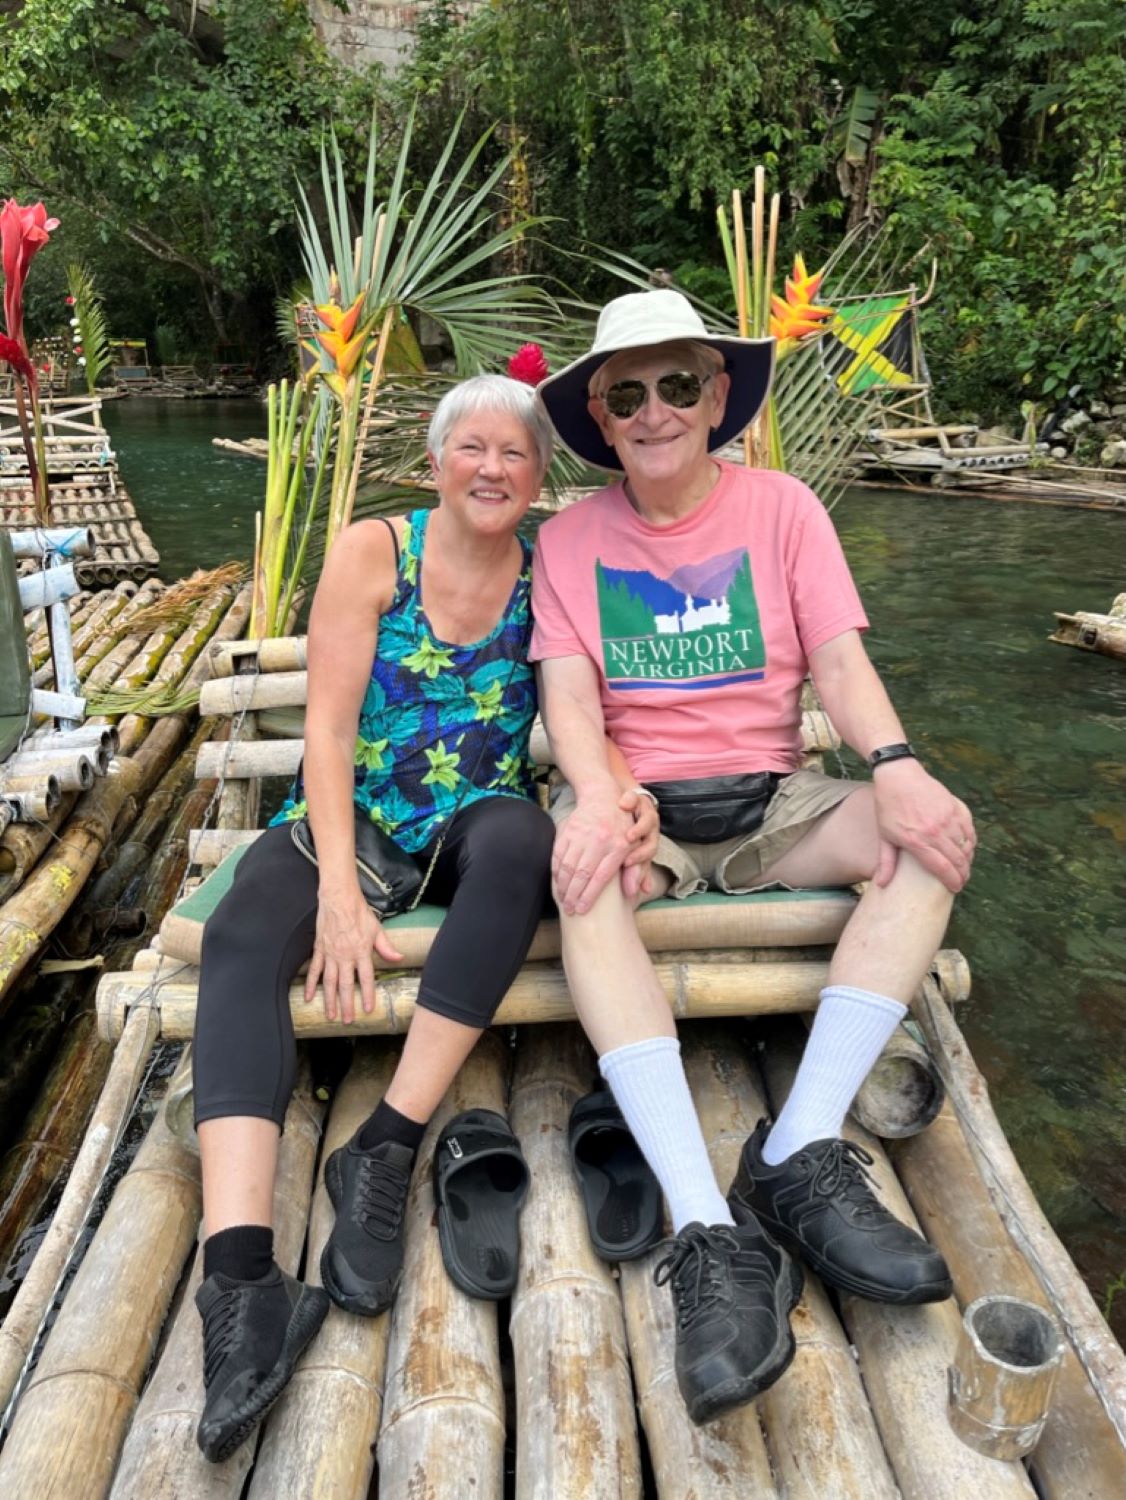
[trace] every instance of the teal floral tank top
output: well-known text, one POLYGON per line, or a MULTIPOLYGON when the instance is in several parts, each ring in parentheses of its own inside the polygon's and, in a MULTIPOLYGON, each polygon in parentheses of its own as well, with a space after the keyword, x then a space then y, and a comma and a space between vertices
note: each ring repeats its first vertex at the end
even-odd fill
MULTIPOLYGON (((390 609, 381 617, 375 657, 360 713, 354 772, 354 801, 408 853, 417 853, 432 842, 455 809, 489 796, 533 797, 529 736, 537 705, 534 674, 526 659, 530 628, 531 546, 520 537, 524 565, 501 618, 489 636, 466 646, 440 641, 428 621, 420 598, 419 583, 429 510, 410 512, 402 541, 396 590, 390 609)), ((289 822, 306 814, 304 791, 300 776, 273 823, 289 822)))

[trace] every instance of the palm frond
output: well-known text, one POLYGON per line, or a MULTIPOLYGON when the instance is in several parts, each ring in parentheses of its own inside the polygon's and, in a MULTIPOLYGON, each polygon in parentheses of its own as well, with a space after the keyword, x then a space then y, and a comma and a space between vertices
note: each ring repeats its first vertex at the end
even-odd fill
POLYGON ((93 396, 99 375, 110 365, 109 330, 102 297, 87 266, 79 262, 71 262, 67 268, 68 291, 73 300, 74 315, 77 321, 77 333, 85 364, 80 366, 88 392, 93 396))

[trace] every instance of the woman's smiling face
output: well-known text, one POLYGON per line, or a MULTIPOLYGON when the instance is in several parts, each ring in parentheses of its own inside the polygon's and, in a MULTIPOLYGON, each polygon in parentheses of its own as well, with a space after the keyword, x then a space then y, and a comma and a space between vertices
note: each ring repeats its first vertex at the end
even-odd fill
POLYGON ((627 351, 612 358, 596 376, 595 387, 599 394, 592 396, 587 406, 607 442, 615 448, 627 479, 636 484, 689 484, 707 470, 709 441, 713 429, 722 421, 730 378, 722 371, 704 367, 679 343, 627 351), (654 383, 662 376, 683 369, 699 374, 704 382, 700 400, 692 407, 674 407, 661 400, 654 383), (625 419, 611 415, 601 394, 612 384, 625 380, 641 380, 647 384, 646 398, 635 414, 625 419))
POLYGON ((539 494, 543 476, 535 442, 521 419, 507 412, 485 408, 467 415, 453 427, 441 450, 440 461, 432 452, 429 457, 442 502, 475 529, 493 533, 515 528, 539 494))

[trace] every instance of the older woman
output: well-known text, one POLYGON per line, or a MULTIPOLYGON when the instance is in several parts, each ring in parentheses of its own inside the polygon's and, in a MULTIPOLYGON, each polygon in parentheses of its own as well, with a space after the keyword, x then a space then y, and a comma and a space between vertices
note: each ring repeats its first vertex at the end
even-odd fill
POLYGON ((831 523, 814 494, 784 473, 743 469, 712 456, 754 420, 770 387, 773 342, 712 335, 680 294, 665 290, 621 296, 603 309, 593 350, 540 387, 557 433, 578 456, 623 477, 541 528, 534 572, 534 657, 540 664, 543 710, 556 759, 572 788, 554 809, 560 825, 552 863, 570 990, 616 1100, 668 1198, 676 1238, 659 1271, 677 1302, 677 1378, 693 1419, 702 1422, 753 1396, 779 1377, 794 1353, 788 1318, 802 1281, 786 1250, 848 1293, 901 1304, 948 1297, 951 1283, 941 1256, 882 1207, 862 1171, 868 1156, 840 1137, 845 1111, 926 973, 970 864, 974 839, 969 811, 921 767, 860 641, 867 621, 831 523), (771 1130, 764 1121, 747 1142, 729 1202, 713 1176, 681 1065, 674 1021, 632 919, 633 899, 614 875, 630 845, 603 749, 604 725, 640 782, 651 784, 660 802, 662 835, 654 862, 653 891, 681 898, 708 886, 725 892, 871 881, 837 947, 805 1057, 789 1099, 771 1130), (838 729, 874 770, 870 785, 800 770, 800 688, 808 669, 838 729))
MULTIPOLYGON (((393 1300, 402 1268, 402 1215, 415 1156, 427 1123, 521 966, 548 894, 552 823, 532 799, 529 732, 536 709, 535 680, 525 658, 530 631, 530 547, 516 531, 540 488, 551 450, 551 431, 529 387, 501 376, 464 381, 439 403, 429 433, 430 460, 441 498, 435 510, 355 524, 337 540, 318 585, 309 626, 309 682, 303 774, 278 819, 252 846, 205 931, 194 1054, 196 1114, 203 1170, 204 1281, 197 1298, 204 1325, 206 1402, 197 1437, 206 1457, 219 1462, 241 1443, 280 1393, 332 1300, 350 1311, 375 1316, 393 1300), (377 1109, 325 1168, 337 1219, 320 1264, 326 1293, 284 1275, 273 1260, 272 1205, 279 1135, 294 1078, 295 1048, 287 991, 300 965, 310 957, 306 1001, 322 983, 326 1015, 354 1019, 357 989, 365 1012, 374 1006, 373 950, 393 964, 400 956, 360 889, 353 822, 358 812, 376 823, 427 875, 426 898, 449 906, 422 972, 415 1013, 395 1075, 377 1109), (307 813, 317 863, 293 843, 293 821, 307 813)), ((645 799, 626 792, 621 801, 635 834, 646 829, 645 799)))

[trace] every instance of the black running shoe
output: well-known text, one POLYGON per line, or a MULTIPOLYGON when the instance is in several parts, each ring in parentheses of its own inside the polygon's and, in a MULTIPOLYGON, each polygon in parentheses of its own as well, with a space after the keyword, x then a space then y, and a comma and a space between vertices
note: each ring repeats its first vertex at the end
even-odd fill
POLYGON ((744 1146, 737 1175, 728 1197, 730 1205, 753 1210, 769 1233, 834 1288, 871 1300, 899 1304, 915 1304, 943 1300, 952 1294, 952 1280, 942 1255, 916 1232, 900 1222, 878 1201, 865 1168, 874 1162, 869 1153, 851 1141, 835 1138, 812 1142, 775 1167, 763 1162, 762 1149, 769 1131, 769 1123, 762 1119, 744 1146))
POLYGON ((669 1243, 669 1252, 654 1270, 658 1286, 669 1282, 676 1310, 676 1370, 679 1387, 693 1423, 703 1424, 752 1399, 775 1382, 787 1368, 796 1351, 788 1317, 801 1295, 802 1272, 762 1229, 752 1214, 741 1211, 736 1227, 687 1224, 669 1243))
POLYGON ((335 1224, 321 1257, 321 1279, 332 1300, 344 1309, 365 1316, 376 1316, 390 1306, 397 1290, 403 1268, 403 1217, 415 1153, 401 1143, 386 1141, 368 1151, 360 1148, 355 1137, 329 1157, 325 1171, 325 1183, 336 1212, 335 1224))
POLYGON ((322 1289, 306 1286, 277 1269, 261 1281, 237 1281, 217 1273, 207 1278, 198 1289, 195 1300, 203 1321, 205 1405, 197 1430, 197 1442, 208 1461, 219 1463, 231 1455, 245 1440, 282 1393, 291 1376, 298 1357, 317 1332, 329 1309, 329 1299, 322 1289))

